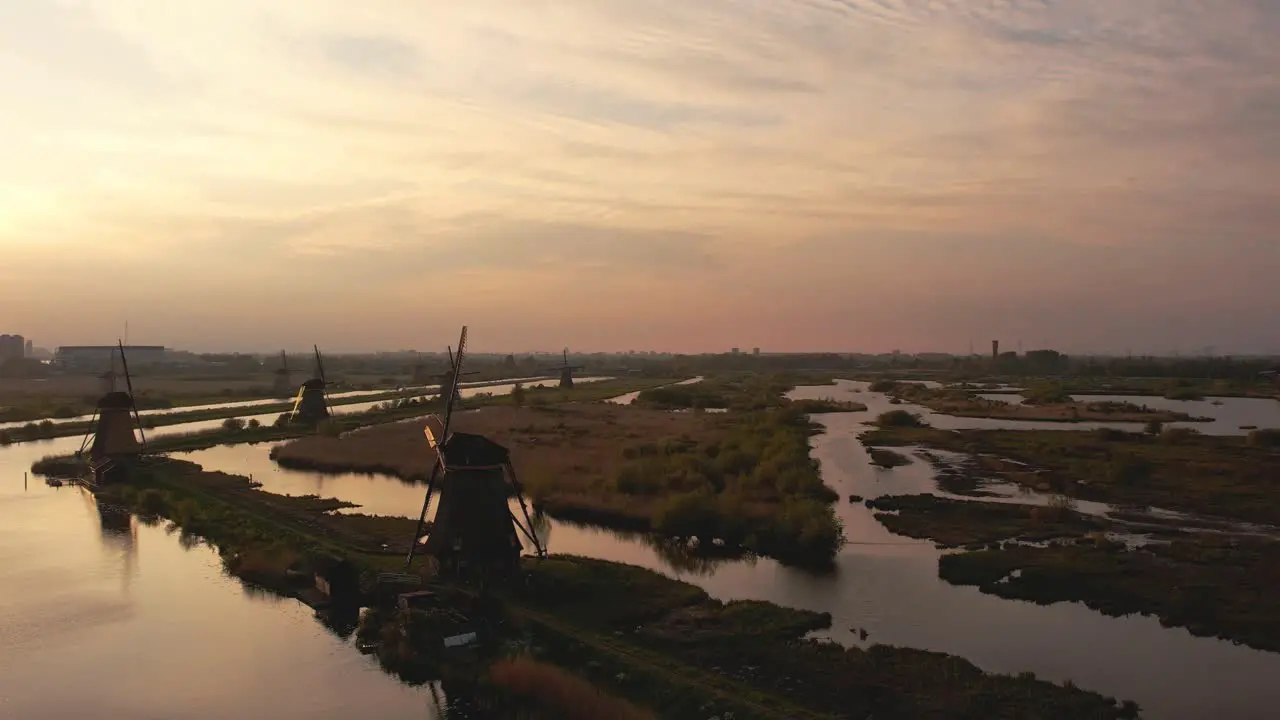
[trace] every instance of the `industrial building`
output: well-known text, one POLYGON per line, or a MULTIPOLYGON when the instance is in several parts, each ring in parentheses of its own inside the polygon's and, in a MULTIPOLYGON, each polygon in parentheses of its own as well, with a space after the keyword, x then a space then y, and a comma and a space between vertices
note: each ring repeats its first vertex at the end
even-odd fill
MULTIPOLYGON (((101 346, 63 346, 56 349, 54 360, 54 364, 62 368, 71 369, 101 370, 111 366, 113 354, 118 354, 119 347, 111 345, 101 346)), ((131 367, 137 367, 168 362, 168 354, 164 346, 125 346, 126 357, 131 367)))
POLYGON ((0 334, 0 363, 15 359, 20 360, 26 356, 26 342, 24 337, 20 335, 0 334))

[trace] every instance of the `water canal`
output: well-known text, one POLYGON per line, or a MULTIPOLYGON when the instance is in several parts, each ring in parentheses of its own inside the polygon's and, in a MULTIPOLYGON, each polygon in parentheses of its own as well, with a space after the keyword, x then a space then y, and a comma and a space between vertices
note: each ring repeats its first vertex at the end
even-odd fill
MULTIPOLYGON (((223 717, 247 714, 325 718, 376 707, 384 717, 431 717, 427 692, 404 687, 314 620, 298 603, 253 596, 222 575, 216 556, 204 546, 186 549, 177 536, 133 522, 130 534, 102 530, 90 498, 74 488, 21 487, 21 472, 42 455, 73 450, 67 439, 0 448, 0 581, 8 591, 0 597, 0 716, 103 715, 103 702, 127 716, 223 717), (206 679, 229 678, 217 688, 206 679)), ((551 550, 641 565, 699 585, 716 597, 757 599, 833 613, 832 639, 849 644, 889 643, 955 653, 990 671, 1028 672, 1141 703, 1145 717, 1168 720, 1267 718, 1280 701, 1280 656, 1164 628, 1151 617, 1108 618, 1076 603, 1047 606, 1004 600, 937 579, 938 551, 931 543, 892 535, 862 504, 837 506, 849 543, 838 556, 836 573, 819 577, 764 559, 689 563, 641 537, 549 521, 542 531, 551 550)), ((874 468, 856 437, 867 420, 892 407, 918 412, 939 427, 1026 426, 1074 431, 1079 424, 1005 422, 946 417, 866 391, 866 384, 841 381, 837 385, 796 389, 793 397, 852 399, 868 405, 868 412, 818 416, 827 431, 812 440, 826 482, 846 497, 936 491, 931 466, 921 461, 888 472, 874 468)), ((212 469, 254 476, 268 491, 340 497, 362 505, 362 513, 415 516, 424 488, 379 475, 329 475, 281 470, 268 458, 270 445, 220 447, 181 455, 212 469)), ((1192 413, 1236 422, 1226 402, 1192 413)), ((1280 412, 1239 424, 1280 427, 1280 412)))

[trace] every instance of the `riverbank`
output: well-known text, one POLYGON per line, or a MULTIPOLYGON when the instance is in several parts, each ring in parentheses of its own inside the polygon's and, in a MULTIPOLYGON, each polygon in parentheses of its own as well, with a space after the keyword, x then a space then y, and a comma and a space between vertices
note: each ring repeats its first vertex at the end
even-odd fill
MULTIPOLYGON (((1024 718, 1136 718, 1136 709, 1075 687, 1055 685, 1027 677, 989 675, 957 657, 881 645, 863 651, 800 639, 804 631, 830 623, 824 616, 763 603, 718 603, 694 587, 639 568, 573 557, 555 557, 545 560, 526 559, 529 580, 501 596, 506 613, 538 627, 528 640, 589 673, 591 668, 608 669, 613 679, 609 691, 655 708, 662 716, 703 720, 711 712, 743 718, 867 717, 888 718, 951 717, 1024 718)), ((320 498, 305 499, 307 506, 246 486, 247 479, 195 470, 189 463, 158 463, 116 498, 138 511, 161 515, 217 544, 229 571, 243 576, 252 567, 255 583, 287 590, 323 560, 349 563, 364 576, 402 565, 399 553, 373 548, 377 538, 368 529, 332 531, 325 516, 336 517, 320 498), (163 503, 150 506, 153 491, 163 497, 163 503), (348 542, 361 533, 367 539, 358 546, 348 542)))

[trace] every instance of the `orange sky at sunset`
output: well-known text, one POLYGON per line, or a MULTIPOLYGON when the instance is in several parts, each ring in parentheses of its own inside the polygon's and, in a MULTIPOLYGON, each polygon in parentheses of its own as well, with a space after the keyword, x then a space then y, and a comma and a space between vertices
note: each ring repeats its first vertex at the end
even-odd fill
POLYGON ((466 322, 476 350, 535 349, 719 351, 733 345, 771 350, 962 351, 995 338, 1080 351, 1280 352, 1271 321, 1280 286, 1280 3, 1264 0, 878 0, 474 0, 451 2, 309 0, 305 3, 10 0, 0 4, 0 159, 0 332, 24 333, 43 346, 113 342, 128 319, 132 341, 198 350, 443 348, 466 322))

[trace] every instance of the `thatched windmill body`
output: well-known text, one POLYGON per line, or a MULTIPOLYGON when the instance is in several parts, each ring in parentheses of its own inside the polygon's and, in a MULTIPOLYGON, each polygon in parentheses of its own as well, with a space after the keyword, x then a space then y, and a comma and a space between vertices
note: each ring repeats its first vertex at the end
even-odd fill
POLYGON ((559 388, 570 389, 574 387, 574 372, 583 369, 583 366, 577 365, 570 365, 567 353, 567 346, 563 351, 563 365, 547 368, 543 372, 559 372, 559 388))
POLYGON ((322 358, 318 346, 314 346, 316 365, 316 376, 303 383, 298 392, 290 419, 293 422, 310 425, 314 425, 330 417, 329 403, 327 397, 327 382, 324 371, 322 358))
POLYGON ((288 366, 286 351, 282 350, 280 355, 281 361, 280 365, 276 370, 274 374, 273 385, 273 394, 279 397, 287 397, 293 394, 291 375, 288 366))
MULTIPOLYGON (((518 531, 530 540, 538 556, 545 555, 545 550, 533 530, 525 499, 507 448, 481 435, 451 431, 450 427, 455 404, 453 395, 449 395, 443 416, 431 416, 424 431, 428 444, 436 457, 415 535, 406 562, 407 571, 419 546, 436 559, 443 574, 456 575, 477 573, 486 576, 511 574, 518 569, 522 546, 518 531), (421 542, 427 512, 437 487, 441 494, 431 530, 421 542), (514 514, 507 502, 513 495, 518 499, 523 521, 514 514)), ((464 326, 457 355, 453 360, 453 373, 458 377, 465 355, 466 331, 464 326)))
POLYGON ((122 342, 119 342, 119 350, 127 391, 114 390, 114 366, 111 374, 113 379, 111 388, 97 402, 94 415, 90 423, 91 428, 76 455, 82 458, 87 450, 92 484, 99 485, 127 480, 132 470, 139 462, 145 450, 145 437, 134 398, 132 385, 122 342))

